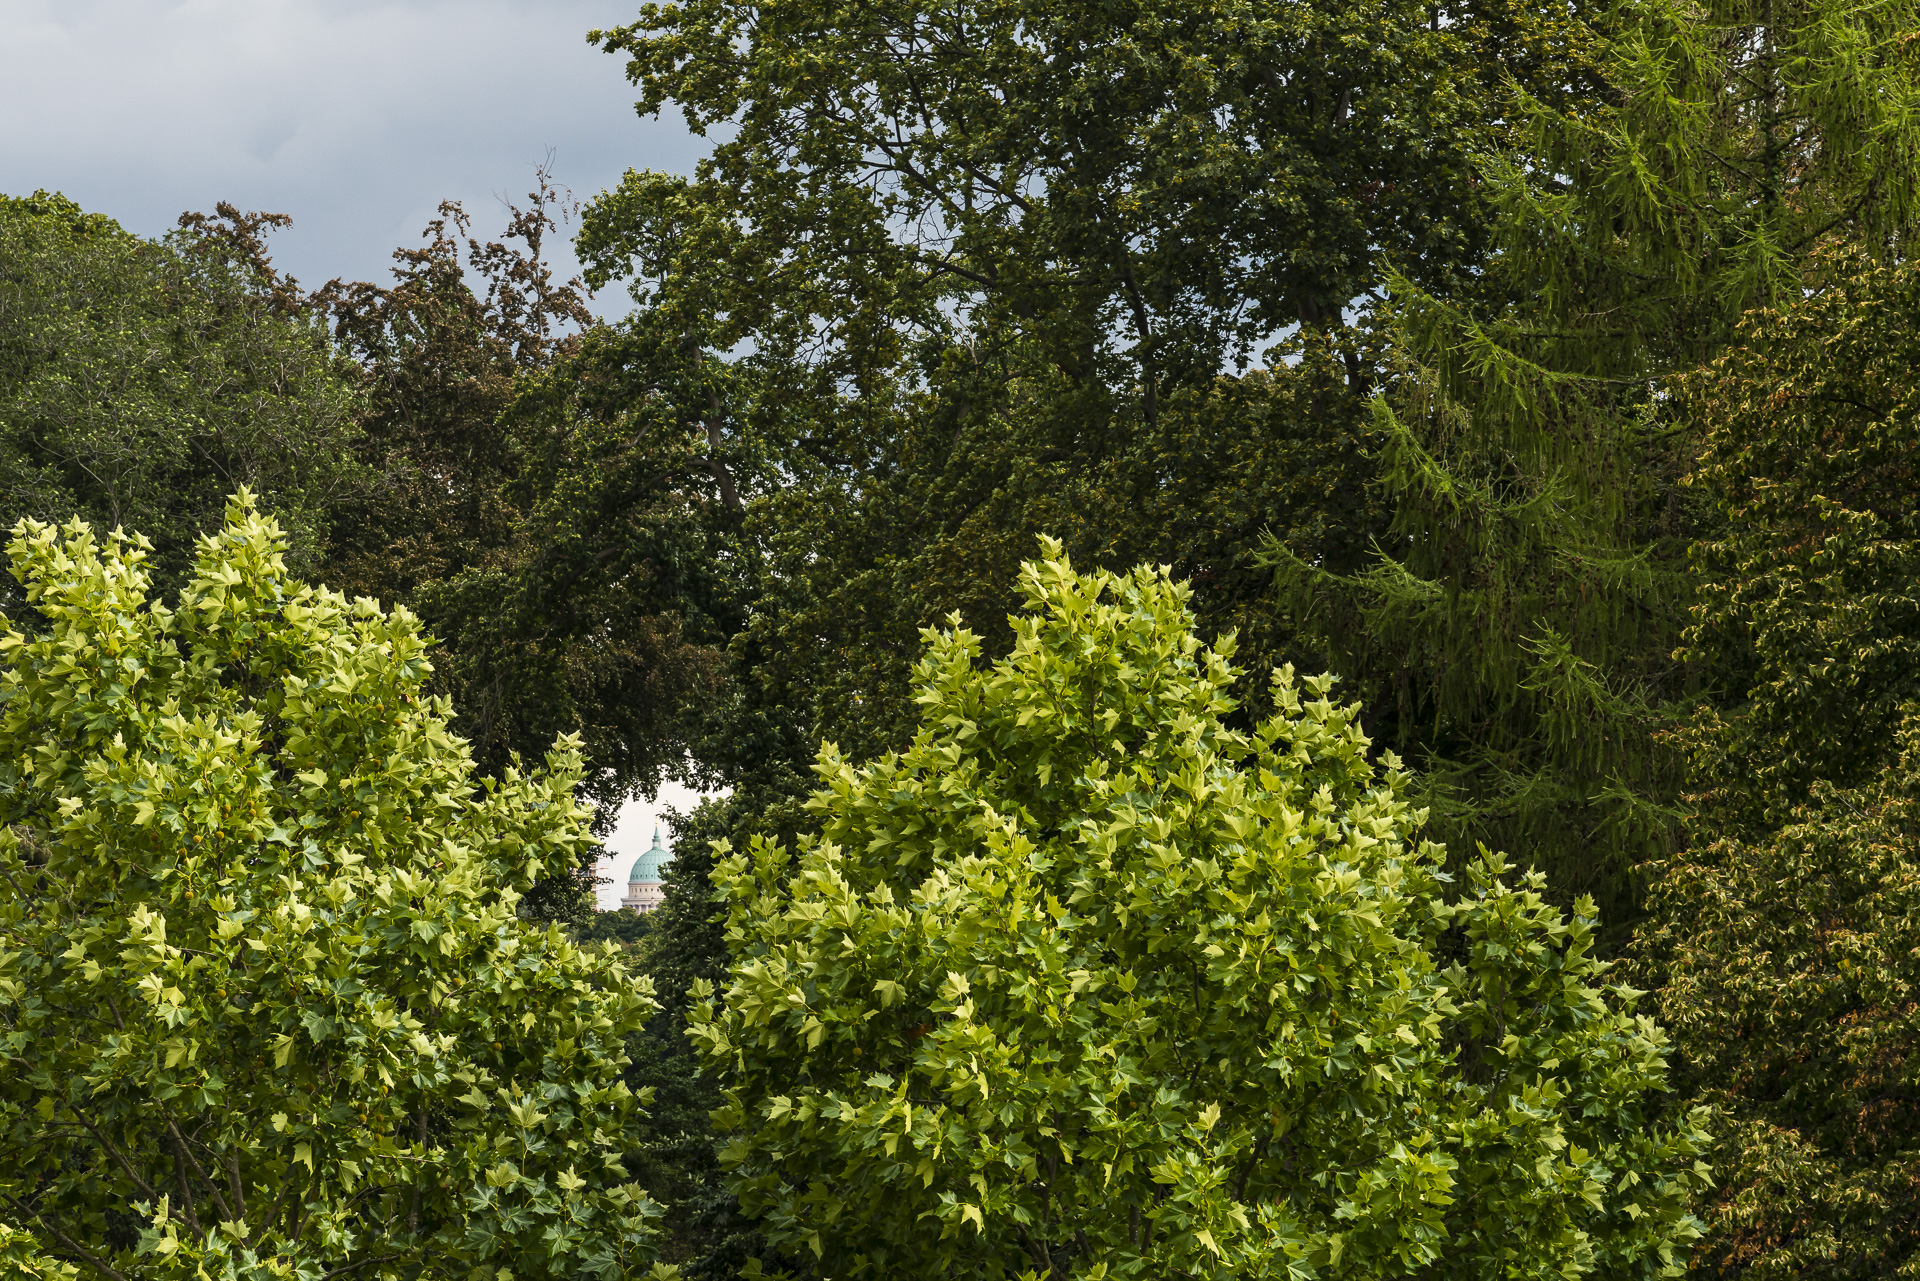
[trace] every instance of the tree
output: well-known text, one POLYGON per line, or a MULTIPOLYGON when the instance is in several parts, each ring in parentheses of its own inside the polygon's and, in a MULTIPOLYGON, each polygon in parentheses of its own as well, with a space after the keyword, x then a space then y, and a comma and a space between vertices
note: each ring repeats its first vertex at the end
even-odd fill
POLYGON ((648 7, 638 22, 593 37, 627 58, 643 114, 673 103, 694 125, 737 124, 690 181, 636 172, 587 208, 578 244, 595 286, 627 277, 642 308, 708 351, 736 351, 784 396, 797 427, 780 435, 790 490, 759 526, 773 556, 747 677, 798 721, 802 763, 817 729, 857 750, 901 745, 917 629, 958 608, 985 626, 1002 614, 1015 562, 1041 531, 1100 564, 1175 561, 1202 586, 1203 613, 1279 634, 1254 554, 1264 523, 1343 570, 1373 534, 1361 397, 1381 371, 1365 331, 1348 326, 1343 309, 1382 285, 1388 257, 1421 264, 1421 280, 1448 294, 1475 287, 1491 214, 1470 178, 1472 153, 1514 141, 1503 103, 1511 76, 1556 104, 1590 91, 1586 26, 1560 9, 1506 3, 1256 6, 1080 5, 1042 15, 1023 5, 890 6, 849 18, 833 9, 702 2, 648 7), (1274 368, 1245 382, 1224 375, 1262 357, 1274 368))
MULTIPOLYGON (((77 512, 103 527, 141 528, 155 543, 150 571, 171 588, 190 571, 195 536, 219 522, 225 498, 237 485, 248 484, 289 529, 289 556, 304 570, 316 563, 335 505, 360 491, 369 479, 351 456, 356 433, 354 399, 322 331, 276 303, 274 286, 206 220, 160 242, 140 238, 54 194, 0 200, 0 517, 6 528, 23 516, 60 521, 77 512)), ((261 226, 278 215, 235 215, 232 225, 258 244, 261 226)), ((0 590, 0 609, 14 615, 20 603, 9 585, 0 590)))
MULTIPOLYGON (((683 1128, 661 1107, 647 1123, 648 1144, 675 1172, 648 1175, 648 1185, 673 1202, 666 1222, 689 1274, 727 1276, 763 1250, 723 1187, 704 1136, 707 1113, 719 1103, 680 1034, 693 980, 723 981, 728 951, 710 896, 708 841, 724 838, 743 846, 755 832, 790 841, 818 827, 804 807, 812 757, 823 737, 855 755, 875 755, 910 741, 914 723, 912 668, 919 628, 955 610, 985 626, 1016 608, 1017 549, 1048 530, 1095 563, 1149 560, 1204 580, 1193 602, 1204 635, 1237 629, 1257 665, 1276 666, 1290 658, 1287 633, 1269 608, 1269 581, 1250 559, 1265 532, 1280 527, 1336 565, 1355 561, 1354 528, 1365 526, 1364 461, 1323 418, 1328 405, 1349 403, 1337 375, 1307 363, 1231 382, 1209 397, 1170 395, 1154 427, 1132 424, 1133 439, 1105 454, 1045 425, 1035 403, 992 406, 956 425, 950 416, 901 414, 874 459, 854 468, 820 458, 754 403, 778 400, 779 383, 757 397, 751 390, 761 371, 736 367, 724 383, 734 448, 760 441, 783 465, 755 473, 730 562, 740 573, 738 631, 729 647, 727 681, 708 702, 693 750, 731 789, 730 796, 675 824, 676 856, 644 962, 664 1005, 635 1057, 634 1082, 657 1086, 660 1099, 686 1099, 683 1128)), ((1259 690, 1237 720, 1265 711, 1266 691, 1259 690)), ((581 546, 599 546, 606 534, 583 533, 581 546)), ((985 643, 996 657, 1007 648, 998 637, 985 643)))
MULTIPOLYGON (((1366 573, 1436 523, 1394 456, 1391 420, 1369 420, 1367 397, 1412 373, 1389 352, 1391 280, 1478 315, 1536 302, 1538 280, 1496 267, 1508 189, 1490 180, 1492 165, 1530 151, 1540 117, 1582 122, 1618 90, 1602 75, 1610 10, 1519 3, 1076 5, 1043 13, 1026 4, 783 8, 702 0, 645 8, 638 22, 595 37, 627 59, 644 114, 672 103, 695 127, 730 126, 692 180, 635 172, 587 208, 579 244, 595 286, 630 277, 635 297, 725 352, 746 341, 807 422, 794 496, 768 524, 770 605, 756 617, 745 700, 793 718, 800 754, 816 729, 858 755, 905 743, 916 631, 958 608, 994 642, 1015 563, 1038 533, 1058 535, 1085 564, 1171 563, 1196 583, 1196 607, 1210 632, 1236 626, 1260 662, 1332 663, 1361 680, 1380 731, 1426 768, 1443 825, 1515 774, 1541 790, 1560 776, 1506 742, 1505 726, 1454 725, 1458 705, 1511 710, 1512 696, 1474 702, 1481 668, 1540 667, 1504 626, 1477 630, 1497 643, 1487 665, 1435 642, 1427 613, 1410 628, 1354 600, 1382 586, 1366 573), (1503 754, 1491 769, 1448 769, 1465 744, 1503 754), (1269 586, 1274 559, 1295 570, 1279 592, 1269 586)), ((1510 847, 1541 851, 1565 897, 1612 881, 1563 875, 1591 831, 1588 778, 1574 770, 1579 816, 1497 831, 1510 847)), ((1446 577, 1424 561, 1399 577, 1427 586, 1446 577)), ((1475 545, 1472 530, 1442 536, 1446 550, 1475 545)), ((1512 712, 1531 734, 1537 707, 1512 712)))
MULTIPOLYGON (((715 363, 654 342, 642 321, 615 328, 594 323, 578 280, 556 281, 542 251, 572 206, 544 169, 500 241, 480 242, 458 204, 445 203, 419 248, 398 250, 392 286, 333 281, 302 304, 331 317, 336 337, 359 364, 366 403, 364 459, 382 475, 378 489, 344 511, 328 550, 327 570, 339 583, 418 610, 436 636, 436 687, 452 695, 480 768, 497 773, 515 753, 532 754, 561 733, 579 734, 592 765, 581 786, 607 823, 625 797, 686 768, 691 708, 712 694, 720 673, 719 646, 738 624, 726 538, 740 506, 730 465, 749 487, 753 461, 714 457, 686 437, 691 395, 694 435, 704 440, 717 411, 708 386, 715 363)), ((592 909, 583 876, 553 882, 533 896, 542 915, 579 922, 592 909)))
POLYGON ((1715 1192, 1699 1204, 1706 1232, 1694 1266, 1708 1277, 1858 1279, 1910 1275, 1920 1257, 1920 1216, 1910 1192, 1920 1172, 1912 1081, 1920 1050, 1910 1015, 1920 991, 1920 935, 1913 923, 1920 918, 1920 713, 1911 708, 1884 750, 1891 759, 1877 776, 1853 788, 1822 782, 1772 830, 1746 839, 1716 833, 1717 805, 1692 824, 1698 844, 1659 865, 1649 897, 1650 920, 1636 941, 1636 981, 1659 983, 1656 1009, 1675 1035, 1679 1088, 1715 1111, 1715 1192))
POLYGON ((724 981, 728 964, 727 949, 712 900, 713 844, 774 822, 796 810, 786 789, 761 787, 753 794, 707 800, 692 813, 671 816, 676 854, 666 870, 667 892, 663 904, 642 918, 645 927, 634 964, 652 980, 661 1009, 627 1045, 632 1061, 626 1078, 631 1089, 653 1091, 647 1115, 628 1131, 628 1149, 623 1161, 664 1205, 663 1251, 691 1281, 731 1281, 752 1265, 775 1265, 781 1260, 726 1186, 710 1117, 723 1101, 713 1075, 705 1071, 685 1034, 692 989, 701 981, 724 981))
POLYGON ((596 326, 548 367, 523 369, 495 429, 514 446, 513 469, 500 489, 514 517, 503 544, 487 558, 419 587, 415 599, 446 640, 443 679, 468 695, 468 723, 490 763, 562 731, 580 733, 597 770, 586 791, 610 815, 623 797, 686 770, 702 702, 714 696, 722 676, 722 645, 742 624, 743 569, 737 531, 740 492, 752 496, 767 472, 751 458, 713 456, 707 420, 736 413, 715 389, 726 389, 725 371, 696 352, 692 361, 637 319, 617 327, 596 326))
POLYGON ((647 988, 607 955, 521 920, 515 904, 544 875, 577 862, 589 817, 572 795, 582 768, 577 740, 560 740, 543 768, 478 779, 466 746, 447 732, 448 701, 423 698, 426 643, 413 616, 296 583, 284 568, 287 539, 242 490, 219 533, 206 536, 174 608, 149 598, 145 538, 25 522, 15 529, 12 567, 44 627, 0 639, 0 1127, 9 1156, 0 1173, 0 1203, 55 1255, 103 1277, 276 1276, 633 1276, 652 1257, 651 1204, 617 1164, 618 1136, 637 1104, 621 1080, 622 1039, 654 1009, 647 988))
POLYGON ((328 548, 328 569, 345 588, 392 602, 411 602, 417 586, 483 564, 509 542, 517 513, 505 490, 517 471, 518 451, 499 421, 522 373, 540 370, 566 348, 570 330, 592 322, 577 281, 555 282, 542 250, 569 202, 542 167, 526 209, 513 208, 503 240, 483 242, 469 235, 470 219, 457 202, 444 202, 423 233, 424 246, 395 250, 392 286, 333 280, 299 305, 330 320, 335 338, 357 365, 365 409, 363 455, 382 480, 339 524, 328 548), (469 271, 486 283, 481 295, 468 282, 469 271))
POLYGON ((1895 759, 1897 728, 1920 692, 1919 516, 1912 482, 1920 457, 1920 384, 1907 371, 1920 354, 1920 273, 1912 264, 1884 265, 1842 248, 1822 263, 1826 288, 1791 306, 1751 314, 1734 349, 1679 384, 1685 414, 1700 427, 1703 444, 1689 483, 1717 508, 1721 520, 1692 551, 1699 589, 1686 644, 1707 675, 1712 711, 1697 745, 1714 744, 1712 757, 1698 757, 1696 780, 1729 803, 1721 818, 1743 834, 1765 829, 1805 802, 1814 781, 1849 787, 1873 780, 1895 759))
POLYGON ((1368 566, 1342 573, 1281 545, 1272 554, 1307 634, 1380 710, 1380 735, 1415 762, 1446 839, 1530 851, 1563 898, 1591 891, 1617 926, 1637 914, 1636 865, 1673 851, 1680 836, 1683 761, 1662 736, 1680 721, 1695 672, 1674 661, 1689 595, 1685 548, 1705 531, 1680 484, 1700 438, 1664 383, 1721 351, 1743 312, 1822 287, 1822 243, 1838 239, 1895 260, 1907 253, 1920 211, 1920 85, 1906 47, 1919 16, 1907 0, 1862 5, 1729 3, 1687 8, 1656 0, 1592 14, 1603 93, 1572 110, 1522 91, 1513 105, 1519 147, 1482 154, 1477 168, 1496 218, 1482 295, 1449 297, 1404 274, 1392 289, 1404 376, 1375 401, 1384 502, 1394 513, 1368 566))
MULTIPOLYGON (((1506 3, 1297 4, 1276 10, 1241 3, 1078 5, 1043 12, 1023 4, 879 5, 852 17, 828 4, 778 8, 726 0, 647 6, 636 24, 591 34, 607 51, 624 54, 645 115, 673 103, 697 131, 731 124, 690 181, 634 172, 589 209, 580 243, 595 280, 641 271, 640 295, 710 318, 719 350, 744 339, 862 384, 901 361, 954 361, 1024 339, 1083 396, 1137 394, 1148 421, 1169 389, 1203 385, 1292 326, 1339 331, 1342 310, 1379 283, 1383 258, 1417 264, 1435 288, 1466 287, 1485 244, 1485 217, 1469 157, 1508 138, 1512 122, 1496 107, 1510 76, 1556 102, 1582 89, 1584 26, 1561 10, 1506 3)), ((1363 383, 1365 356, 1349 339, 1344 354, 1363 383)))
POLYGON ((1920 274, 1911 263, 1884 267, 1855 252, 1823 263, 1829 287, 1791 306, 1753 312, 1733 349, 1682 384, 1682 405, 1706 439, 1692 482, 1718 509, 1720 534, 1694 549, 1701 587, 1686 640, 1710 695, 1684 730, 1694 809, 1689 846, 1659 865, 1634 959, 1680 1049, 1681 1084, 1719 1113, 1718 1191, 1702 1210, 1709 1233, 1697 1265, 1718 1276, 1852 1278, 1909 1275, 1920 1263, 1920 1210, 1910 1196, 1920 1135, 1910 1084, 1920 1053, 1910 1014, 1920 996, 1920 878, 1920 508, 1913 481, 1920 450, 1920 274))
POLYGON ((1193 633, 1189 590, 1150 570, 1079 576, 1051 544, 1046 561, 1024 565, 1014 653, 982 671, 979 639, 963 629, 933 635, 918 671, 923 723, 909 750, 856 766, 827 745, 818 761, 820 836, 788 848, 762 838, 718 868, 734 964, 722 1000, 697 1006, 689 1029, 726 1091, 724 1160, 741 1200, 778 1244, 811 1252, 825 1275, 1067 1276, 1268 1275, 1678 1275, 1703 1137, 1690 1119, 1664 1116, 1665 1040, 1592 956, 1591 904, 1568 919, 1484 855, 1456 905, 1441 897, 1436 847, 1412 844, 1420 817, 1401 798, 1405 775, 1371 765, 1355 708, 1330 701, 1331 679, 1275 674, 1277 713, 1246 734, 1229 727, 1232 641, 1208 648, 1193 633), (1454 930, 1460 959, 1443 970, 1433 948, 1454 930))
POLYGON ((1381 370, 1367 338, 1342 312, 1383 283, 1387 258, 1421 264, 1422 280, 1447 293, 1475 287, 1491 214, 1470 178, 1472 153, 1514 141, 1503 103, 1510 76, 1556 104, 1590 91, 1586 26, 1560 9, 1506 3, 1256 6, 1080 5, 1042 15, 1025 5, 882 6, 852 19, 833 9, 702 2, 648 7, 638 22, 593 37, 627 61, 645 114, 671 103, 695 125, 737 124, 690 181, 636 172, 587 208, 579 244, 592 284, 627 278, 643 308, 709 351, 737 351, 785 396, 798 428, 781 436, 793 498, 768 510, 770 605, 750 657, 772 703, 854 749, 900 745, 916 631, 958 607, 983 625, 999 617, 1016 560, 1040 531, 1064 536, 1075 553, 1111 566, 1166 559, 1231 598, 1209 614, 1271 624, 1254 552, 1263 523, 1301 538, 1302 555, 1367 545, 1362 395, 1381 370), (1275 369, 1245 386, 1223 375, 1263 356, 1275 369), (1306 378, 1285 367, 1303 353, 1306 378))

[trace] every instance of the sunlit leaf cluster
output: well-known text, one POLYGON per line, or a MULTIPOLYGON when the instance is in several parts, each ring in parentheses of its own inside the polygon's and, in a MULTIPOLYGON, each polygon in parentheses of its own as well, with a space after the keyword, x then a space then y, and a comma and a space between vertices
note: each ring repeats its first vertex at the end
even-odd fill
POLYGON ((1704 1177, 1697 1124, 1665 1103, 1665 1040, 1592 956, 1591 905, 1569 917, 1541 901, 1537 875, 1514 889, 1487 855, 1450 903, 1393 759, 1376 768, 1352 708, 1330 700, 1330 679, 1275 673, 1276 714, 1247 733, 1229 727, 1232 642, 1206 647, 1193 635, 1186 588, 1155 572, 1076 574, 1053 547, 1050 558, 1024 566, 1013 654, 982 669, 978 638, 962 629, 933 633, 918 672, 923 727, 907 751, 858 766, 826 747, 817 766, 820 833, 791 850, 763 839, 716 867, 734 960, 727 986, 692 1012, 689 1032, 722 1085, 732 1187, 774 1241, 813 1258, 821 1276, 1240 1275, 1656 1276, 1677 1274, 1696 1227, 1684 1203, 1704 1177))
POLYGON ((40 626, 0 635, 0 1139, 0 1211, 58 1257, 118 1277, 417 1276, 632 1276, 652 1258, 650 1202, 619 1168, 617 1142, 639 1102, 621 1079, 623 1040, 654 1008, 647 989, 609 956, 522 921, 515 904, 543 874, 576 861, 588 818, 572 794, 582 768, 577 744, 562 739, 543 767, 477 780, 464 744, 446 730, 447 704, 423 696, 425 642, 413 617, 297 583, 284 570, 285 537, 241 494, 221 530, 202 539, 192 578, 171 605, 149 597, 144 539, 23 522, 9 552, 40 626))

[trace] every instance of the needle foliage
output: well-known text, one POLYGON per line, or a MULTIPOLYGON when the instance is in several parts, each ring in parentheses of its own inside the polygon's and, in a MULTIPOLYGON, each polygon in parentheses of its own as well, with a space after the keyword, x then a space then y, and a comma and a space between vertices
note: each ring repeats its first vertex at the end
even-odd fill
POLYGON ((1910 42, 1920 15, 1908 0, 1851 3, 1718 0, 1704 5, 1634 3, 1585 11, 1595 33, 1594 66, 1606 90, 1572 109, 1515 86, 1516 147, 1480 154, 1477 167, 1497 214, 1484 294, 1444 296, 1406 270, 1393 284, 1393 309, 1405 371, 1374 403, 1384 504, 1393 513, 1368 565, 1347 574, 1280 544, 1272 555, 1306 630, 1379 710, 1379 732, 1415 765, 1443 836, 1460 849, 1475 841, 1530 853, 1563 896, 1590 891, 1617 925, 1636 914, 1637 866, 1678 846, 1684 761, 1662 734, 1682 721, 1698 671, 1674 659, 1690 598, 1687 546, 1714 526, 1681 485, 1701 436, 1697 422, 1676 414, 1668 380, 1725 350, 1743 313, 1822 288, 1832 242, 1893 262, 1909 253, 1920 203, 1920 88, 1910 42))

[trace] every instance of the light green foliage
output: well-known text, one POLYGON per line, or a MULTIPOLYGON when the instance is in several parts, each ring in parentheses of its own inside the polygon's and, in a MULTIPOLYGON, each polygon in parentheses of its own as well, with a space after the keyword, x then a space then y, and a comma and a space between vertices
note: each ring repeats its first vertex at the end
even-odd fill
MULTIPOLYGON (((150 571, 169 588, 188 576, 196 535, 219 524, 226 496, 244 483, 287 525, 293 562, 302 569, 316 560, 332 504, 363 489, 368 474, 352 460, 354 400, 316 323, 282 314, 265 280, 214 244, 182 232, 161 242, 142 239, 60 197, 42 193, 26 198, 0 197, 0 529, 25 516, 57 522, 79 511, 101 527, 139 528, 155 542, 150 571)), ((0 608, 19 604, 11 584, 0 578, 0 608)))
POLYGON ((790 851, 764 839, 716 867, 735 962, 722 1001, 697 1005, 689 1029, 724 1088, 732 1186, 775 1243, 814 1254, 822 1276, 1645 1276, 1677 1274, 1695 1226, 1683 1204, 1702 1179, 1694 1121, 1663 1116, 1665 1041, 1591 956, 1590 904, 1570 918, 1500 879, 1501 860, 1483 856, 1456 906, 1439 896, 1438 848, 1420 844, 1395 761, 1375 770, 1353 708, 1329 700, 1330 679, 1275 674, 1276 714, 1248 734, 1229 728, 1232 641, 1208 649, 1193 635, 1188 590, 1159 572, 1077 575, 1052 544, 1049 559, 1024 566, 1013 654, 983 670, 979 639, 963 629, 932 635, 920 668, 922 727, 909 750, 858 767, 824 747, 814 801, 822 832, 790 851), (1442 968, 1433 948, 1451 930, 1458 961, 1442 968))
POLYGON ((4 1275, 24 1281, 77 1281, 78 1273, 71 1265, 56 1259, 47 1258, 31 1235, 12 1228, 0 1221, 0 1266, 4 1266, 4 1275))
MULTIPOLYGON (((1497 348, 1515 350, 1556 371, 1632 376, 1693 366, 1723 350, 1746 311, 1798 298, 1820 245, 1835 239, 1879 253, 1900 253, 1920 216, 1920 70, 1910 50, 1920 11, 1914 0, 1712 0, 1704 4, 1633 0, 1594 18, 1605 37, 1597 68, 1614 91, 1571 110, 1520 89, 1525 147, 1482 160, 1500 210, 1494 272, 1533 281, 1538 292, 1486 330, 1456 330, 1448 364, 1464 376, 1513 369, 1497 348)), ((1494 399, 1519 388, 1502 380, 1489 390, 1494 399)))
POLYGON ((514 905, 539 876, 575 863, 588 818, 572 797, 582 767, 576 743, 560 741, 542 770, 477 781, 464 743, 446 733, 447 702, 421 698, 424 642, 414 618, 293 582, 284 569, 285 538, 242 491, 220 532, 202 539, 192 577, 171 609, 148 597, 144 541, 23 522, 10 546, 14 570, 45 627, 0 639, 0 1147, 0 1205, 62 1257, 120 1277, 437 1276, 632 1276, 650 1259, 649 1202, 616 1165, 614 1146, 637 1101, 621 1081, 622 1040, 655 1006, 614 960, 518 919, 514 905))

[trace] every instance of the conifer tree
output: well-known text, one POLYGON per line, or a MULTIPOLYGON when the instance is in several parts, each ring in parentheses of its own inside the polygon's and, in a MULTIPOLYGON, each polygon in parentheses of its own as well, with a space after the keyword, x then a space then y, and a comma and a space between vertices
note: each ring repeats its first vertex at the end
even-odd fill
POLYGON ((1484 296, 1521 300, 1499 309, 1442 297, 1401 276, 1392 291, 1404 375, 1372 405, 1394 517, 1366 570, 1338 576, 1278 545, 1272 555, 1303 625, 1381 710, 1380 732, 1414 762, 1449 841, 1532 851, 1563 896, 1593 892, 1616 924, 1630 916, 1632 865, 1673 845, 1680 760, 1655 740, 1690 677, 1672 658, 1686 601, 1684 551, 1696 521, 1679 486, 1695 437, 1671 413, 1664 377, 1699 364, 1727 342, 1741 314, 1818 284, 1818 246, 1838 239, 1897 258, 1912 232, 1920 186, 1920 95, 1906 45, 1920 15, 1907 0, 1865 4, 1718 2, 1699 10, 1658 1, 1627 6, 1605 20, 1605 102, 1578 115, 1519 91, 1513 109, 1529 123, 1525 148, 1480 162, 1501 216, 1488 273, 1507 285, 1484 296))

